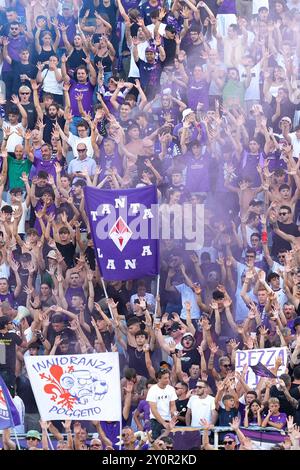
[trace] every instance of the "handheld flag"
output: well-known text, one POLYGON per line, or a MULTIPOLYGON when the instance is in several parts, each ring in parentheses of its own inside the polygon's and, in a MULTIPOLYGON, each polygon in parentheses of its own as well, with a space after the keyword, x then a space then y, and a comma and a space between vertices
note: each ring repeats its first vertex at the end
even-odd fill
POLYGON ((5 383, 2 377, 0 375, 0 429, 6 429, 11 427, 13 428, 21 424, 21 421, 19 413, 14 403, 5 383))
POLYGON ((123 280, 136 279, 145 276, 156 276, 159 272, 159 250, 157 190, 155 186, 149 186, 141 188, 117 190, 104 190, 86 186, 84 190, 86 211, 88 215, 97 260, 102 277, 106 280, 123 280))
POLYGON ((260 362, 259 362, 254 366, 250 366, 252 370, 257 376, 261 377, 276 378, 276 375, 275 375, 264 365, 260 362))

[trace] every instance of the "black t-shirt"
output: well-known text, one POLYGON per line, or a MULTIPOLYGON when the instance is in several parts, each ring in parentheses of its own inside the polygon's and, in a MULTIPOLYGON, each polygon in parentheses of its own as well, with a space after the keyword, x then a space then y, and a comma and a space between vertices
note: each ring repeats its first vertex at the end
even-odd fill
POLYGON ((200 355, 197 350, 198 349, 194 348, 190 350, 182 350, 181 364, 183 372, 189 373, 188 372, 192 364, 200 364, 200 355))
POLYGON ((4 344, 5 348, 5 365, 0 364, 0 368, 8 370, 12 372, 13 373, 15 373, 16 359, 16 345, 20 346, 22 342, 22 340, 16 333, 12 332, 10 333, 0 333, 0 344, 4 344))
POLYGON ((30 103, 22 105, 26 111, 27 112, 28 124, 28 128, 32 131, 35 127, 37 119, 37 114, 36 109, 33 103, 31 101, 30 103))
POLYGON ((66 265, 67 265, 68 268, 70 268, 74 267, 74 261, 75 249, 76 249, 75 245, 71 242, 65 245, 62 244, 58 242, 56 242, 56 244, 57 248, 63 257, 66 265))
POLYGON ((44 122, 45 126, 43 134, 43 140, 47 143, 51 144, 51 135, 53 130, 56 123, 57 122, 62 129, 64 129, 65 121, 65 119, 61 117, 57 117, 57 116, 53 119, 48 116, 49 115, 44 115, 43 120, 43 124, 44 122))
POLYGON ((79 49, 81 50, 74 49, 71 54, 67 62, 67 66, 69 70, 70 69, 74 71, 77 67, 81 65, 85 65, 85 63, 83 59, 86 58, 86 55, 83 49, 79 49))
POLYGON ((138 375, 140 375, 144 377, 149 378, 149 374, 146 366, 145 359, 145 353, 142 351, 137 351, 137 349, 132 347, 129 345, 127 346, 128 360, 128 366, 135 369, 138 375))
MULTIPOLYGON (((283 391, 277 389, 277 388, 274 384, 270 389, 270 397, 274 397, 279 399, 280 405, 280 413, 284 413, 288 416, 295 416, 296 409, 292 405, 287 399, 283 391)), ((299 391, 298 394, 299 396, 299 391)))
MULTIPOLYGON (((190 399, 186 399, 182 400, 176 400, 175 402, 177 411, 179 412, 179 416, 181 417, 185 417, 187 410, 187 404, 189 400, 190 399)), ((186 425, 185 422, 180 420, 178 423, 179 426, 184 426, 186 425)))
MULTIPOLYGON (((26 75, 30 78, 32 78, 32 79, 36 77, 36 66, 32 64, 22 64, 22 63, 18 61, 12 60, 12 65, 11 63, 13 74, 13 93, 18 94, 19 87, 22 85, 25 85, 31 88, 31 85, 29 80, 21 81, 20 76, 21 75, 26 75)), ((29 128, 32 129, 34 128, 29 128)))
POLYGON ((174 60, 176 53, 176 44, 175 39, 171 39, 165 38, 163 40, 163 44, 166 55, 166 58, 164 62, 164 67, 169 65, 173 65, 174 64, 174 60))
POLYGON ((17 393, 24 403, 26 413, 39 413, 34 395, 32 389, 30 382, 28 378, 26 375, 22 375, 18 377, 17 377, 16 381, 17 389, 17 393))
POLYGON ((298 409, 295 410, 294 418, 297 425, 299 426, 300 424, 300 406, 299 408, 300 400, 300 393, 299 389, 300 385, 292 383, 289 392, 291 396, 297 400, 298 400, 298 409))
POLYGON ((108 296, 114 299, 115 302, 118 302, 118 311, 120 315, 128 316, 128 312, 126 304, 130 301, 130 294, 125 287, 121 287, 121 289, 117 290, 112 286, 108 286, 107 289, 108 296))
MULTIPOLYGON (((281 250, 285 250, 289 251, 292 249, 291 244, 287 241, 283 239, 278 235, 274 233, 273 234, 273 242, 271 251, 271 255, 273 256, 277 256, 279 251, 281 250)), ((278 226, 280 230, 287 234, 294 235, 292 236, 299 237, 300 235, 300 231, 299 233, 298 227, 295 223, 285 224, 278 222, 278 226)))

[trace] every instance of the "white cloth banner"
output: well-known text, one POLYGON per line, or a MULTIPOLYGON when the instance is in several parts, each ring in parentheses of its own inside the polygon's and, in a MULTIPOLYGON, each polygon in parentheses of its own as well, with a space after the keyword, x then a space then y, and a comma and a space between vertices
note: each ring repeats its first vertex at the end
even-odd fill
POLYGON ((45 420, 67 419, 72 420, 96 420, 121 421, 121 399, 119 365, 119 353, 98 353, 94 354, 47 356, 29 356, 25 358, 26 367, 41 418, 45 420))
MULTIPOLYGON (((273 348, 260 349, 246 350, 238 350, 236 354, 235 369, 237 372, 241 373, 245 365, 254 366, 261 362, 265 366, 270 370, 275 366, 275 361, 278 356, 282 359, 282 365, 278 368, 277 377, 284 373, 287 366, 287 361, 288 359, 287 354, 288 350, 287 347, 281 347, 277 348, 273 348)), ((256 375, 255 374, 249 366, 245 379, 245 381, 250 388, 255 389, 261 377, 256 375)))

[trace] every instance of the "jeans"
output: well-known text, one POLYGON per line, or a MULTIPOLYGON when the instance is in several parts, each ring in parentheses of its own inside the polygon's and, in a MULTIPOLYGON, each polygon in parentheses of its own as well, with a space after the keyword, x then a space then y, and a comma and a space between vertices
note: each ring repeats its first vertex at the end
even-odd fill
POLYGON ((165 428, 156 420, 155 419, 151 419, 150 422, 150 424, 152 432, 152 437, 154 440, 158 438, 161 435, 165 428))

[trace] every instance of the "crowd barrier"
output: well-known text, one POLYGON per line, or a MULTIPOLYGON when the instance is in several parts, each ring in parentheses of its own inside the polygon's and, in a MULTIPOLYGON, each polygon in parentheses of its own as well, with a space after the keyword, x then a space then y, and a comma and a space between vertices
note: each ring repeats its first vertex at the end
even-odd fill
MULTIPOLYGON (((267 450, 274 445, 283 442, 287 434, 287 431, 274 431, 274 428, 270 427, 263 428, 258 426, 252 426, 247 428, 241 427, 241 429, 244 435, 252 440, 254 449, 261 450, 267 450)), ((203 427, 185 427, 175 427, 173 431, 170 434, 174 441, 174 450, 193 450, 200 449, 201 443, 201 431, 203 431, 203 427)), ((221 444, 222 447, 222 440, 219 436, 220 433, 228 432, 232 433, 232 429, 229 427, 220 427, 216 426, 211 432, 213 435, 212 439, 214 447, 217 449, 221 444)), ((26 439, 25 441, 26 434, 17 434, 20 445, 26 447, 26 439)), ((49 433, 54 449, 56 448, 56 441, 53 436, 49 433)), ((89 439, 95 436, 90 434, 89 439)), ((10 439, 14 440, 13 434, 10 439)))

